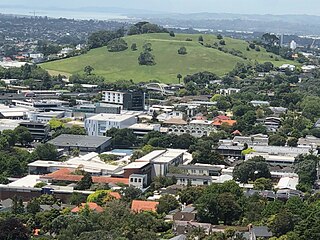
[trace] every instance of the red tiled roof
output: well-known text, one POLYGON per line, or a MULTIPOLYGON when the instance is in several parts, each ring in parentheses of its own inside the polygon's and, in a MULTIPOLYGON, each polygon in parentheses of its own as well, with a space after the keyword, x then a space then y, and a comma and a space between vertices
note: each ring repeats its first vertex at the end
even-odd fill
POLYGON ((236 130, 231 133, 234 135, 241 135, 241 132, 238 130, 236 130))
POLYGON ((72 213, 76 213, 83 209, 84 209, 87 205, 89 209, 96 212, 100 213, 104 211, 104 209, 95 203, 91 202, 87 202, 89 203, 81 203, 81 206, 76 207, 71 210, 72 213))
MULTIPOLYGON (((74 175, 70 169, 62 168, 52 173, 48 174, 42 176, 42 178, 50 179, 60 181, 64 181, 77 182, 81 180, 83 176, 81 175, 74 175)), ((93 176, 92 179, 94 183, 114 183, 114 184, 118 183, 129 184, 129 179, 127 178, 117 178, 111 177, 97 176, 93 176)))
POLYGON ((160 202, 150 201, 134 200, 132 201, 131 210, 135 212, 147 211, 151 211, 155 212, 159 203, 160 202))
POLYGON ((235 120, 215 120, 212 124, 215 126, 220 126, 224 123, 229 124, 227 125, 232 126, 236 124, 238 122, 235 120))
POLYGON ((217 120, 231 120, 231 118, 227 116, 223 115, 220 115, 216 117, 215 116, 214 121, 217 120))
POLYGON ((109 195, 110 195, 116 199, 121 199, 121 195, 117 192, 110 192, 109 195))

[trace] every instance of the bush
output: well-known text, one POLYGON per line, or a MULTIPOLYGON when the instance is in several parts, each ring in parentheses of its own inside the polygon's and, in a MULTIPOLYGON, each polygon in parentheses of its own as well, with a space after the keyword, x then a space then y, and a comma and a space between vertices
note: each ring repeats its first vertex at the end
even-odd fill
POLYGON ((179 51, 178 49, 178 54, 183 55, 187 54, 187 49, 184 47, 180 47, 179 51))
POLYGON ((220 40, 219 43, 221 45, 226 45, 226 44, 225 40, 220 40))

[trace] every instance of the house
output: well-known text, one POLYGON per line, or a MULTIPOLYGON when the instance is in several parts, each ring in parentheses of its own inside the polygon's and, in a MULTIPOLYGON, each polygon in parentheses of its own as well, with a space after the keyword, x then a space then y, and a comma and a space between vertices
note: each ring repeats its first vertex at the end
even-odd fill
POLYGON ((171 173, 167 174, 167 177, 175 177, 177 181, 176 185, 188 186, 186 185, 198 186, 207 185, 211 185, 213 181, 213 178, 210 176, 200 175, 196 175, 178 174, 174 174, 171 173))
POLYGON ((105 114, 101 113, 94 116, 90 117, 85 120, 85 128, 89 136, 105 136, 107 131, 113 128, 122 129, 127 128, 132 125, 137 123, 137 119, 135 115, 127 114, 105 114))
POLYGON ((157 208, 157 206, 159 203, 160 202, 152 201, 147 201, 137 200, 133 200, 131 205, 131 209, 133 212, 137 212, 148 211, 156 212, 157 208))
POLYGON ((210 235, 212 232, 212 225, 208 223, 200 223, 192 221, 174 221, 173 225, 173 229, 174 233, 179 234, 186 234, 186 235, 195 229, 197 229, 202 228, 206 234, 206 235, 210 235))
POLYGON ((283 177, 281 178, 276 186, 277 189, 287 189, 296 190, 296 186, 297 186, 299 182, 299 178, 297 177, 293 177, 293 176, 291 177, 283 177))
POLYGON ((218 116, 214 118, 212 123, 214 126, 218 128, 222 126, 223 124, 231 126, 235 125, 238 122, 235 120, 231 120, 231 118, 227 116, 221 115, 219 116, 218 116))
POLYGON ((103 102, 113 104, 121 105, 123 110, 141 111, 145 110, 145 93, 141 91, 104 91, 102 92, 103 96, 103 102))
POLYGON ((87 202, 89 203, 81 203, 81 205, 76 207, 71 210, 72 213, 78 213, 83 210, 87 208, 91 211, 99 213, 101 213, 105 210, 104 209, 95 203, 91 202, 87 202))
POLYGON ((228 88, 226 89, 219 89, 219 94, 226 96, 229 95, 234 94, 240 92, 240 89, 236 88, 228 88))
POLYGON ((236 144, 242 145, 247 144, 250 146, 258 145, 263 146, 268 146, 268 142, 269 140, 267 135, 262 135, 258 134, 260 135, 252 135, 248 137, 242 136, 236 136, 234 137, 232 143, 238 145, 236 144))
POLYGON ((137 186, 145 188, 144 186, 149 186, 151 182, 152 163, 148 162, 137 162, 137 161, 131 163, 124 167, 123 168, 124 172, 123 174, 124 178, 126 178, 130 179, 130 183, 129 181, 130 186, 137 186))
POLYGON ((173 220, 176 221, 196 221, 196 217, 197 211, 194 206, 186 206, 180 211, 176 212, 173 216, 173 220))
POLYGON ((278 117, 282 114, 285 114, 287 112, 287 108, 281 107, 269 107, 269 109, 273 112, 273 116, 278 117))
POLYGON ((109 137, 92 136, 80 135, 63 134, 51 140, 48 143, 55 145, 58 149, 64 149, 65 152, 69 153, 73 150, 78 150, 81 152, 87 153, 92 152, 102 153, 102 152, 106 151, 111 144, 111 138, 109 137))
POLYGON ((178 168, 186 174, 193 175, 215 176, 220 176, 221 174, 222 168, 223 170, 225 166, 218 165, 200 164, 198 163, 194 165, 193 164, 189 165, 179 165, 178 168))
POLYGON ((287 71, 285 70, 294 71, 296 67, 294 65, 288 64, 284 64, 282 65, 278 68, 282 71, 287 71))
POLYGON ((261 101, 253 100, 250 102, 254 107, 261 106, 268 106, 271 104, 267 101, 261 101))
POLYGON ((273 235, 271 231, 270 232, 267 226, 254 226, 250 225, 248 226, 249 230, 243 234, 243 237, 248 240, 259 239, 270 239, 273 235))

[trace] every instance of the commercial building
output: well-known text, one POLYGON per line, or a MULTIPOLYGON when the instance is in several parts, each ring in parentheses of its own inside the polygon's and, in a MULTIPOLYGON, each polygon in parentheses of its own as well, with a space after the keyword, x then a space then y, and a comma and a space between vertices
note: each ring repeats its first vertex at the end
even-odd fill
POLYGON ((38 160, 27 165, 29 169, 29 174, 46 174, 54 172, 61 169, 67 169, 75 171, 80 168, 82 170, 91 174, 94 176, 101 176, 117 174, 118 172, 122 170, 122 166, 116 165, 108 164, 100 160, 98 153, 92 152, 85 155, 77 157, 74 157, 64 162, 56 161, 48 161, 38 160))
POLYGON ((113 128, 122 129, 127 128, 132 125, 136 123, 137 123, 137 119, 135 115, 125 114, 99 114, 94 116, 90 117, 85 120, 85 128, 89 136, 105 136, 106 132, 111 129, 113 128))
POLYGON ((155 131, 160 131, 161 125, 159 124, 152 124, 142 123, 138 123, 130 126, 127 128, 133 130, 134 134, 138 136, 138 137, 142 137, 150 132, 155 131))
POLYGON ((111 143, 111 138, 109 137, 102 137, 90 136, 78 135, 62 134, 54 139, 49 141, 49 143, 54 145, 59 149, 65 149, 63 150, 69 153, 71 152, 71 151, 76 149, 83 153, 94 152, 101 153, 107 150, 111 143))
POLYGON ((145 109, 145 93, 141 91, 128 91, 124 92, 120 91, 104 91, 103 94, 103 102, 113 104, 121 105, 123 110, 142 111, 145 109))
POLYGON ((47 123, 33 122, 21 122, 19 125, 27 128, 30 132, 32 136, 33 140, 38 141, 43 141, 47 139, 49 134, 50 128, 48 124, 47 123))
POLYGON ((94 104, 87 104, 79 105, 73 108, 73 112, 80 113, 87 113, 98 114, 103 113, 116 114, 120 114, 121 110, 121 106, 119 105, 109 104, 101 103, 98 103, 94 104))

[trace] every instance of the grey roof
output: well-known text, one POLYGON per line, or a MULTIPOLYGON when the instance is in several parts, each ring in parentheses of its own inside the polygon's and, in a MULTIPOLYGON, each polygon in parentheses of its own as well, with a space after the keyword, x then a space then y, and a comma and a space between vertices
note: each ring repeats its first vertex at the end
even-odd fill
POLYGON ((239 146, 227 145, 220 145, 218 148, 218 150, 237 150, 241 151, 243 150, 243 146, 239 146))
POLYGON ((80 135, 62 134, 54 139, 49 141, 49 143, 60 147, 92 147, 96 148, 111 140, 111 138, 109 137, 100 137, 92 136, 80 135))
POLYGON ((272 237, 272 232, 269 231, 267 226, 254 226, 253 228, 254 234, 255 232, 256 237, 272 237))
POLYGON ((212 177, 211 176, 199 175, 195 175, 179 174, 170 174, 170 173, 166 175, 169 177, 175 176, 177 178, 195 179, 201 179, 208 180, 212 180, 212 177))
POLYGON ((3 208, 8 208, 12 207, 13 203, 13 200, 8 198, 9 199, 7 199, 0 201, 0 209, 3 208))
POLYGON ((181 234, 182 235, 179 235, 168 240, 187 240, 187 237, 185 235, 181 234))
POLYGON ((183 169, 196 169, 203 170, 201 169, 206 170, 214 170, 221 171, 222 169, 222 167, 216 166, 211 166, 205 165, 207 166, 195 165, 179 165, 178 168, 183 169))
POLYGON ((173 238, 168 239, 170 240, 187 240, 187 236, 182 234, 179 235, 173 238))

